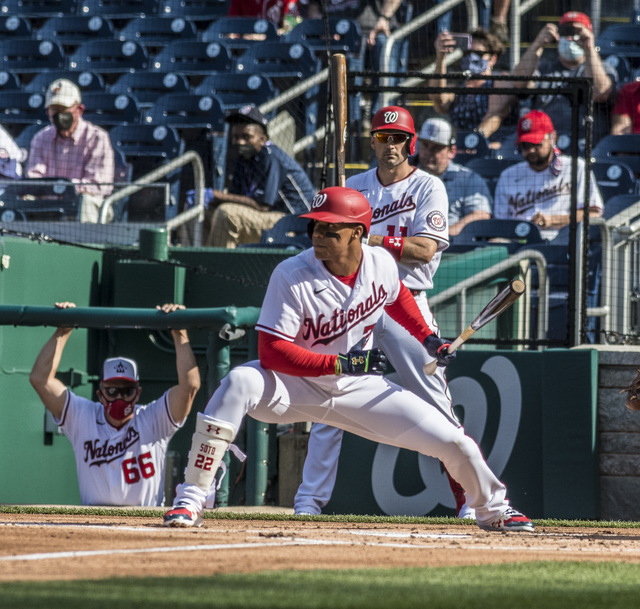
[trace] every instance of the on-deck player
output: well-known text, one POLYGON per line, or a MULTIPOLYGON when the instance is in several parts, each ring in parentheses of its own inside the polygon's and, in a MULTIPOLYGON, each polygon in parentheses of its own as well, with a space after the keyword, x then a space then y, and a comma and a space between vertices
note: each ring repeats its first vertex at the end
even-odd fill
POLYGON ((444 367, 454 358, 446 352, 447 342, 437 337, 427 325, 408 289, 400 281, 396 262, 386 249, 360 244, 371 227, 371 209, 365 196, 351 188, 331 187, 317 193, 308 215, 313 248, 278 264, 271 277, 258 323, 260 359, 234 368, 210 399, 203 415, 199 413, 183 484, 178 487, 173 509, 164 514, 165 526, 200 526, 206 497, 223 455, 232 442, 245 415, 269 423, 321 421, 375 441, 413 450, 439 458, 466 490, 470 506, 475 508, 478 525, 489 530, 533 531, 533 523, 509 506, 504 487, 487 466, 476 443, 440 410, 381 376, 386 366, 386 357, 377 349, 370 350, 373 329, 384 311, 407 330, 407 339, 426 349, 444 367))
MULTIPOLYGON (((398 263, 401 280, 414 297, 423 316, 438 335, 438 329, 424 291, 433 288, 433 277, 439 265, 442 251, 448 247, 448 200, 445 187, 440 179, 410 165, 407 158, 415 153, 416 134, 412 116, 403 107, 384 107, 374 115, 371 128, 371 146, 378 161, 378 167, 348 179, 347 186, 360 191, 368 200, 373 210, 373 218, 367 244, 387 249, 398 263)), ((439 368, 435 376, 425 376, 422 366, 431 359, 425 350, 410 338, 406 330, 387 315, 382 315, 374 330, 374 344, 384 351, 399 376, 401 385, 441 411, 454 425, 459 426, 453 410, 443 368, 439 368)), ((316 423, 311 429, 302 482, 294 499, 295 514, 319 514, 331 497, 335 483, 343 434, 342 430, 316 423)), ((474 518, 473 510, 466 505, 463 488, 448 476, 455 497, 458 517, 474 518)))
MULTIPOLYGON (((30 375, 30 382, 47 408, 72 444, 76 462, 82 505, 113 505, 156 506, 164 504, 165 456, 169 440, 182 425, 189 413, 200 384, 199 372, 186 330, 172 330, 176 354, 178 384, 167 391, 160 399, 143 406, 138 404, 142 389, 139 384, 139 376, 136 362, 126 358, 109 358, 103 364, 100 383, 97 393, 99 402, 94 402, 76 395, 55 377, 66 344, 73 329, 60 327, 41 349, 30 375)), ((168 304, 157 308, 167 313, 186 308, 181 305, 168 304)), ((56 303, 57 308, 76 307, 72 302, 56 303)))

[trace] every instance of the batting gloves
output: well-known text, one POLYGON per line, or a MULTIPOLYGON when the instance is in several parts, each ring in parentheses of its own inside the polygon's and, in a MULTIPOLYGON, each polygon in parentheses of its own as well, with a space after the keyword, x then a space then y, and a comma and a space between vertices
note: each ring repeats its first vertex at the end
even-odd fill
POLYGON ((440 338, 434 334, 430 334, 424 339, 423 344, 430 356, 436 359, 438 366, 445 367, 453 361, 456 357, 456 351, 448 353, 447 349, 450 345, 450 341, 440 338))
POLYGON ((346 354, 338 354, 335 367, 335 375, 347 375, 358 376, 372 374, 382 375, 386 371, 387 365, 387 358, 383 352, 378 349, 370 350, 353 350, 346 354))

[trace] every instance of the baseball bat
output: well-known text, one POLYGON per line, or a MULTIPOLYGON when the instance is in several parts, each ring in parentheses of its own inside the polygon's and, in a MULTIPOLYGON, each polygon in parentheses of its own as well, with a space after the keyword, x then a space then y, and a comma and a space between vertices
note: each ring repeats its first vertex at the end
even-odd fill
MULTIPOLYGON (((471 323, 450 345, 447 350, 450 354, 467 340, 475 333, 511 306, 525 291, 525 285, 523 281, 519 279, 514 279, 502 290, 484 307, 480 313, 471 323)), ((430 375, 435 374, 437 367, 437 360, 434 360, 424 365, 423 370, 425 374, 430 375)))
POLYGON ((337 185, 344 187, 346 179, 345 170, 345 146, 347 134, 347 94, 346 71, 346 59, 344 54, 334 54, 331 59, 331 86, 334 121, 334 137, 336 157, 337 175, 337 185))

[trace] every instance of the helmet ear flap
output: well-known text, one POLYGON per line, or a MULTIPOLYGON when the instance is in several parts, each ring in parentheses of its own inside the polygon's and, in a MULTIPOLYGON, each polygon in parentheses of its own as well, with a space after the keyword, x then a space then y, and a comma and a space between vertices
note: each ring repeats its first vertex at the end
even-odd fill
POLYGON ((309 220, 308 224, 307 225, 307 235, 308 235, 310 239, 312 239, 314 230, 315 222, 314 220, 309 220))

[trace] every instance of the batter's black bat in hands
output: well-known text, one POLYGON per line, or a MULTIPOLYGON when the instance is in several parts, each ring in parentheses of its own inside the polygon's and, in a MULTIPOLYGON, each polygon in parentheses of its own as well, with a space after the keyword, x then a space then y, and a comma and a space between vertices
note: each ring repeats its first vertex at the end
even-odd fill
MULTIPOLYGON (((525 285, 523 281, 519 279, 514 279, 489 302, 472 322, 451 344, 447 349, 450 354, 475 333, 511 306, 525 291, 525 285)), ((433 360, 422 367, 425 374, 430 375, 435 374, 437 367, 437 361, 433 360)))
POLYGON ((346 179, 345 166, 346 153, 345 150, 345 145, 347 133, 347 93, 346 70, 346 60, 345 55, 341 54, 332 55, 331 62, 331 84, 332 100, 334 120, 334 138, 336 155, 337 177, 337 185, 344 187, 346 179))

